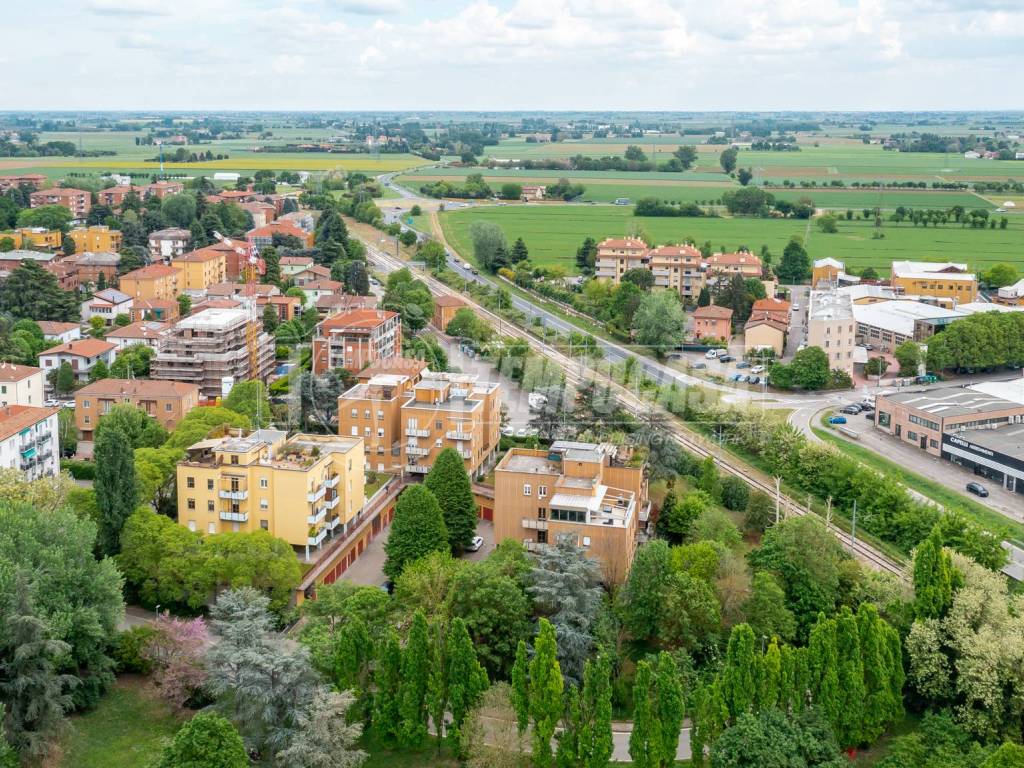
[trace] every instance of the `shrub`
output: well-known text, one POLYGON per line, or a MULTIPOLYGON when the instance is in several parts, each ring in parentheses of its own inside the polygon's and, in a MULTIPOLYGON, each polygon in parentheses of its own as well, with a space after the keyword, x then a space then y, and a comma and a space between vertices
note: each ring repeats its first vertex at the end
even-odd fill
POLYGON ((721 482, 721 490, 722 504, 728 509, 734 511, 746 510, 750 493, 748 484, 738 477, 732 476, 726 476, 721 482))
POLYGON ((69 459, 61 460, 61 469, 69 472, 74 479, 79 480, 94 480, 96 475, 96 466, 94 462, 69 459))
POLYGON ((128 672, 144 674, 149 674, 152 670, 152 663, 144 654, 145 649, 148 645, 158 634, 158 630, 148 624, 133 627, 125 631, 120 632, 115 638, 111 654, 117 666, 118 672, 128 672))

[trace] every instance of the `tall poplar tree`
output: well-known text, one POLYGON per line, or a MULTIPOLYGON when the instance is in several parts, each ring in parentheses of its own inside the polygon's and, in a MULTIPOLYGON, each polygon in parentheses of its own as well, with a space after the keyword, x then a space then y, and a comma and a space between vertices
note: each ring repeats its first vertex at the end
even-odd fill
POLYGON ((486 672, 478 659, 471 639, 464 621, 460 618, 454 618, 451 623, 447 638, 447 659, 448 697, 452 721, 448 735, 457 745, 466 716, 487 689, 489 682, 486 672))
POLYGON ((120 550, 120 535, 125 522, 134 511, 138 502, 133 450, 128 436, 118 428, 104 429, 96 441, 94 456, 96 465, 95 491, 99 517, 97 547, 100 553, 107 556, 116 555, 120 550))
POLYGON ((518 734, 522 735, 527 727, 529 719, 528 662, 526 642, 520 639, 517 648, 514 663, 511 672, 511 703, 516 714, 518 734))
POLYGON ((402 653, 401 666, 401 678, 399 692, 399 707, 401 722, 399 737, 403 744, 413 747, 420 745, 427 735, 428 710, 427 705, 428 684, 432 658, 429 645, 428 627, 423 611, 417 611, 413 618, 406 646, 402 653))
POLYGON ((914 603, 915 619, 935 619, 943 617, 951 605, 955 573, 949 554, 944 550, 941 532, 936 526, 927 538, 918 545, 914 555, 913 578, 915 596, 914 603))
POLYGON ((375 730, 384 737, 394 739, 398 737, 401 723, 400 707, 401 667, 401 650, 397 635, 391 630, 384 642, 374 677, 376 690, 373 720, 375 730))
POLYGON ((862 723, 865 694, 864 673, 857 620, 846 606, 836 620, 837 674, 841 703, 838 720, 835 725, 835 735, 841 747, 853 747, 865 741, 862 735, 862 723))
POLYGON ((753 710, 757 687, 759 657, 755 649, 755 636, 750 626, 744 623, 733 627, 728 643, 724 668, 721 675, 721 689, 731 717, 734 719, 753 710))
POLYGON ((604 653, 597 658, 585 662, 580 707, 580 719, 578 745, 578 764, 584 768, 607 768, 613 752, 611 665, 610 658, 604 653))
POLYGON ((658 732, 660 737, 655 749, 656 763, 660 768, 666 768, 675 765, 680 731, 684 715, 684 695, 677 667, 673 658, 667 651, 662 651, 658 658, 655 681, 655 714, 659 723, 658 732))
POLYGON ((661 735, 658 729, 658 720, 652 703, 652 690, 654 686, 654 674, 648 661, 644 660, 638 663, 635 676, 633 692, 634 702, 633 725, 629 741, 629 753, 632 759, 634 768, 657 768, 661 739, 661 735))
POLYGON ((811 629, 808 648, 808 661, 810 688, 814 703, 834 731, 838 727, 841 714, 842 698, 839 681, 837 643, 835 622, 825 618, 824 614, 820 614, 817 622, 811 629))
POLYGON ((475 501, 469 476, 465 469, 463 460, 454 448, 445 448, 436 457, 433 466, 424 479, 424 484, 435 496, 440 506, 447 531, 449 545, 455 551, 462 550, 469 546, 476 530, 477 520, 477 505, 475 501))
POLYGON ((563 710, 563 681, 557 657, 557 647, 554 626, 543 617, 539 622, 539 629, 534 648, 534 656, 529 667, 529 708, 533 723, 533 763, 536 768, 549 768, 552 764, 551 741, 563 710))
POLYGON ((890 693, 889 678, 892 672, 882 624, 877 612, 877 608, 872 604, 865 602, 858 607, 857 622, 864 677, 864 697, 861 728, 861 734, 865 743, 874 742, 882 734, 891 709, 889 698, 890 693))
MULTIPOLYGON (((780 707, 783 686, 782 655, 776 639, 773 638, 769 644, 761 663, 758 691, 757 707, 761 711, 768 709, 780 707)), ((782 704, 782 709, 786 705, 782 704)))

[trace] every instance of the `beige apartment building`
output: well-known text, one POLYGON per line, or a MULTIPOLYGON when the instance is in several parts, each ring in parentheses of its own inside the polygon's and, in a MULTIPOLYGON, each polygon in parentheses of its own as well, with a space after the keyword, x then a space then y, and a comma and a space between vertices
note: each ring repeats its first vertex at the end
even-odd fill
POLYGON ((363 443, 360 438, 298 434, 288 439, 286 432, 266 429, 249 432, 234 429, 188 447, 185 459, 177 465, 178 522, 192 530, 207 534, 264 530, 303 550, 308 560, 312 549, 319 549, 329 537, 344 536, 359 519, 364 503, 363 443))
POLYGON ((699 249, 689 245, 667 245, 650 249, 648 256, 648 266, 655 278, 654 286, 677 290, 684 300, 695 302, 706 282, 702 268, 702 255, 699 249))
POLYGON ((223 394, 225 386, 251 379, 265 380, 273 368, 275 349, 274 337, 258 329, 253 331, 256 363, 254 371, 250 365, 250 354, 247 342, 250 311, 242 308, 210 308, 181 319, 172 328, 162 333, 151 366, 151 378, 188 382, 198 386, 203 397, 216 397, 223 394))
POLYGON ((116 405, 125 404, 133 406, 144 411, 166 429, 172 430, 188 412, 199 404, 199 389, 196 385, 181 382, 140 379, 102 379, 77 390, 75 394, 75 419, 82 441, 92 441, 94 431, 101 417, 107 414, 116 405))
POLYGON ((812 290, 810 294, 807 325, 806 345, 820 347, 827 355, 830 367, 840 369, 852 374, 856 356, 857 321, 854 316, 852 297, 849 292, 832 290, 812 290))
POLYGON ((67 187, 63 188, 51 188, 32 192, 29 197, 30 207, 35 208, 48 205, 59 205, 65 207, 71 212, 73 219, 84 219, 88 214, 91 207, 91 195, 89 191, 67 187))
POLYGON ((500 461, 495 472, 494 525, 496 542, 511 538, 523 542, 530 551, 557 542, 561 535, 571 536, 586 553, 600 562, 607 583, 621 583, 628 573, 635 551, 638 526, 646 521, 650 512, 643 466, 630 464, 628 455, 620 455, 614 446, 556 440, 547 450, 512 448, 500 461))
POLYGON ((7 362, 0 362, 0 407, 15 405, 39 407, 43 406, 44 400, 44 374, 41 368, 7 362))
POLYGON ((227 278, 226 273, 226 261, 224 252, 211 249, 198 249, 181 255, 171 261, 170 266, 178 271, 177 283, 179 291, 205 292, 209 286, 225 282, 227 278))
POLYGON ((134 299, 154 299, 175 300, 181 291, 179 280, 179 270, 161 263, 156 263, 128 272, 121 276, 119 283, 119 287, 121 291, 134 299))
POLYGON ((402 347, 402 329, 400 315, 396 312, 373 309, 356 309, 329 316, 317 325, 312 342, 312 372, 319 375, 340 367, 355 373, 379 359, 400 355, 402 347))
POLYGON ((363 438, 366 448, 366 469, 378 471, 403 471, 414 474, 424 474, 429 471, 438 453, 445 448, 454 448, 463 459, 467 472, 476 474, 497 449, 500 433, 501 409, 500 384, 479 382, 476 375, 423 372, 418 381, 414 376, 386 373, 377 375, 349 389, 339 399, 339 434, 363 438))
POLYGON ((646 268, 647 264, 648 246, 644 241, 637 238, 607 238, 598 244, 595 262, 595 277, 602 279, 608 279, 615 283, 619 283, 623 274, 631 269, 638 268, 646 268))
POLYGON ((121 250, 123 239, 121 231, 111 229, 107 226, 101 225, 94 226, 73 228, 67 235, 75 242, 75 253, 90 252, 111 252, 116 253, 121 250))

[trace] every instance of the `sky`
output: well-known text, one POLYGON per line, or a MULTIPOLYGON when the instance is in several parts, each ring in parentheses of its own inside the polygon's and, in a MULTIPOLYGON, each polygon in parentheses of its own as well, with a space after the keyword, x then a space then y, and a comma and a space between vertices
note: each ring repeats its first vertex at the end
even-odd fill
POLYGON ((0 90, 3 109, 158 110, 944 110, 1021 109, 1024 105, 1024 0, 46 0, 11 2, 4 9, 6 36, 0 59, 7 81, 0 90))

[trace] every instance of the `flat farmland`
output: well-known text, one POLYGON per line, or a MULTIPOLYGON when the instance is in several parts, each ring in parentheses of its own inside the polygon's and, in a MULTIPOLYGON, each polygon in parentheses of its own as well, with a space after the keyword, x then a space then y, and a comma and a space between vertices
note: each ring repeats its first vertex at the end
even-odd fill
POLYGON ((741 218, 635 218, 630 207, 571 205, 516 205, 508 206, 480 206, 441 213, 440 221, 447 240, 464 256, 472 256, 469 228, 474 221, 493 221, 501 227, 510 241, 522 236, 530 251, 531 260, 538 265, 557 266, 574 273, 574 254, 584 238, 622 237, 632 225, 641 227, 656 243, 677 242, 690 238, 699 243, 710 242, 714 250, 734 250, 743 245, 756 252, 766 244, 777 261, 791 236, 803 236, 812 259, 829 256, 843 260, 852 268, 871 266, 886 274, 893 260, 962 260, 978 271, 1000 262, 1011 263, 1024 271, 1024 222, 1011 218, 1007 230, 972 230, 953 225, 923 228, 907 224, 884 226, 879 232, 867 221, 840 222, 838 234, 822 234, 812 221, 741 218), (876 231, 885 236, 881 239, 872 239, 876 231))

